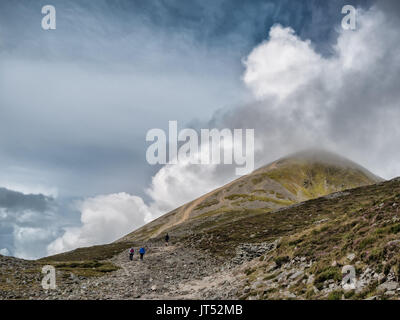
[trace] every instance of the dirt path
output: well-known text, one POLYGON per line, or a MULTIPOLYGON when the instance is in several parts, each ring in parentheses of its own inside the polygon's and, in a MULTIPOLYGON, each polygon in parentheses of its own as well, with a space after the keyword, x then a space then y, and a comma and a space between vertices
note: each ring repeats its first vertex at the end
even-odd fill
POLYGON ((227 189, 232 185, 238 182, 237 181, 247 176, 243 176, 227 184, 208 193, 185 205, 176 213, 175 217, 181 216, 180 219, 171 224, 166 223, 156 232, 153 234, 152 239, 156 237, 165 231, 165 230, 183 223, 190 218, 191 212, 200 204, 208 198, 213 195, 222 190, 223 192, 219 199, 220 203, 224 203, 224 196, 227 189))
POLYGON ((139 256, 135 254, 134 260, 130 262, 127 251, 114 257, 111 261, 121 269, 102 277, 87 279, 72 287, 61 297, 67 299, 194 299, 204 299, 205 295, 214 298, 228 298, 222 290, 218 290, 219 284, 231 281, 228 273, 221 273, 216 261, 200 252, 172 245, 167 247, 163 246, 149 247, 144 257, 144 261, 139 261, 139 256))

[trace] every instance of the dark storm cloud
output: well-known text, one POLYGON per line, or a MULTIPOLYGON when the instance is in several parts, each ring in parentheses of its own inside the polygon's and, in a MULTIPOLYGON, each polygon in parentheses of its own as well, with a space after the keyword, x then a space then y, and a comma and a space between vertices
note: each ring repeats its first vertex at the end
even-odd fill
MULTIPOLYGON (((189 49, 208 48, 234 48, 237 54, 242 55, 264 39, 270 27, 276 23, 292 27, 301 37, 309 38, 318 46, 325 46, 327 42, 333 41, 336 33, 332 26, 338 24, 341 18, 341 8, 348 2, 344 0, 330 1, 254 0, 250 2, 235 0, 195 0, 189 1, 175 0, 169 1, 161 0, 143 1, 139 0, 107 1, 66 1, 55 0, 51 3, 57 8, 57 32, 44 33, 40 28, 41 14, 40 9, 47 1, 3 1, 0 5, 0 20, 3 50, 36 58, 46 57, 52 59, 72 59, 78 57, 95 61, 129 59, 130 55, 136 55, 141 48, 151 46, 152 40, 163 41, 163 37, 172 41, 182 49, 188 45, 189 49), (150 37, 137 42, 135 46, 129 45, 129 40, 135 40, 138 34, 150 37), (124 46, 115 47, 122 38, 126 41, 124 46), (24 52, 21 48, 30 48, 29 52, 24 52)), ((351 5, 367 7, 371 4, 372 0, 354 0, 351 5)))
POLYGON ((59 235, 59 223, 64 220, 62 216, 57 213, 59 209, 59 205, 53 198, 40 194, 25 194, 4 188, 0 188, 0 250, 4 253, 8 253, 20 257, 31 258, 35 258, 46 254, 45 246, 56 237, 59 235))
POLYGON ((53 199, 40 194, 38 195, 34 195, 32 194, 26 195, 22 193, 10 190, 4 188, 0 188, 0 208, 2 208, 11 211, 27 210, 31 210, 41 212, 51 209, 51 204, 53 201, 53 199))
POLYGON ((385 13, 394 17, 400 18, 400 2, 397 0, 376 0, 376 4, 379 9, 384 11, 385 13))
MULTIPOLYGON (((343 1, 332 2, 310 1, 253 1, 249 2, 224 0, 210 1, 62 1, 56 0, 51 3, 57 9, 57 30, 46 32, 41 29, 41 8, 47 1, 1 1, 0 6, 0 101, 2 116, 0 120, 0 166, 5 167, 16 166, 30 169, 21 180, 33 186, 38 178, 42 184, 58 190, 61 195, 80 196, 126 191, 144 196, 143 186, 147 184, 156 170, 145 162, 145 133, 152 128, 166 128, 168 120, 175 119, 183 123, 192 118, 207 119, 218 107, 236 105, 245 93, 240 79, 242 71, 241 58, 247 55, 254 46, 265 39, 269 28, 276 23, 292 26, 302 37, 311 39, 321 51, 325 51, 326 43, 334 40, 334 27, 340 19, 340 7, 343 1)), ((15 180, 18 173, 12 167, 7 173, 0 174, 0 185, 15 180)))

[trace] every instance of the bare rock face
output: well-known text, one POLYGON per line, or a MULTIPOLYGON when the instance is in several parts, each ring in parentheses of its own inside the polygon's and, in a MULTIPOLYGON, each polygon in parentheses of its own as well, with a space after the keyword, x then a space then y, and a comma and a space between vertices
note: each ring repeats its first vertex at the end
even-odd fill
POLYGON ((231 265, 239 265, 247 261, 250 261, 263 255, 275 249, 280 240, 276 240, 269 243, 262 243, 258 244, 246 243, 240 244, 236 249, 236 255, 230 262, 231 265))

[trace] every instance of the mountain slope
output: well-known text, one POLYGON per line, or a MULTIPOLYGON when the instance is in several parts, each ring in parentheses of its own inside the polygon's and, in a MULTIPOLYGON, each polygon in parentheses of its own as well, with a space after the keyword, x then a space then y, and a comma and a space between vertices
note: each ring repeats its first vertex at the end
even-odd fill
MULTIPOLYGON (((119 269, 103 276, 79 278, 75 284, 71 284, 60 278, 60 289, 48 298, 78 299, 83 298, 104 299, 166 299, 170 298, 183 299, 191 298, 204 299, 367 299, 399 298, 400 281, 400 178, 389 181, 339 192, 267 213, 261 209, 247 209, 191 220, 176 226, 171 231, 171 245, 165 248, 162 235, 142 243, 118 243, 118 250, 116 244, 86 248, 41 260, 41 263, 57 264, 62 261, 69 266, 72 273, 80 272, 80 265, 87 264, 83 260, 109 257, 106 262, 116 265, 119 269), (344 290, 341 283, 342 269, 346 264, 354 267, 357 282, 354 290, 344 290), (144 263, 135 258, 133 262, 129 260, 123 247, 145 245, 148 249, 144 263), (81 260, 81 262, 65 262, 69 259, 81 260)), ((38 298, 47 297, 45 292, 38 298)))
MULTIPOLYGON (((194 209, 206 199, 201 198, 186 207, 187 220, 168 228, 171 238, 170 246, 164 247, 163 234, 145 240, 139 239, 79 249, 43 259, 19 269, 11 287, 7 279, 0 280, 0 298, 18 298, 20 294, 40 299, 187 299, 373 299, 400 298, 400 178, 332 193, 274 210, 267 206, 252 208, 235 207, 218 213, 195 215, 194 209), (51 264, 57 268, 58 289, 53 292, 46 292, 40 288, 40 267, 44 264, 51 264), (356 282, 354 289, 344 290, 342 283, 342 271, 345 264, 354 267, 356 282), (134 261, 128 260, 126 248, 132 247, 147 246, 145 261, 141 263, 135 255, 134 261), (29 278, 29 291, 20 291, 15 295, 15 288, 26 285, 26 279, 32 274, 37 280, 29 278)), ((362 184, 379 179, 355 164, 344 159, 319 152, 290 156, 255 171, 249 181, 263 173, 278 180, 288 190, 297 188, 296 196, 314 197, 321 192, 348 187, 354 184, 362 184)), ((14 269, 13 265, 22 263, 17 259, 9 259, 1 271, 8 275, 14 269)), ((230 188, 247 176, 233 182, 226 188, 230 188)))
POLYGON ((120 241, 145 240, 155 237, 169 229, 190 220, 232 212, 250 209, 261 209, 265 212, 274 210, 331 193, 375 183, 383 180, 364 168, 349 160, 329 152, 317 150, 308 150, 285 157, 258 169, 248 175, 239 178, 213 191, 166 214, 119 240, 120 241))
MULTIPOLYGON (((208 251, 210 255, 224 257, 228 261, 243 264, 233 272, 238 283, 235 289, 242 294, 241 298, 274 299, 296 298, 301 299, 331 299, 398 298, 400 293, 400 256, 399 252, 400 240, 400 179, 395 179, 390 181, 337 193, 315 199, 265 215, 260 212, 248 212, 248 216, 235 220, 203 221, 202 225, 192 226, 185 231, 181 229, 177 234, 180 241, 208 251), (341 283, 343 266, 350 265, 354 268, 356 282, 354 290, 344 290, 341 283)), ((221 292, 228 291, 229 287, 222 287, 221 292)))

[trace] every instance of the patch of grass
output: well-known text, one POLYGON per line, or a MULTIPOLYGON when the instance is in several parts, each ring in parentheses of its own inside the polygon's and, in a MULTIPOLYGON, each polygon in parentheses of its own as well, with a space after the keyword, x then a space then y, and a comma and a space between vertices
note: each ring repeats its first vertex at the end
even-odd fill
POLYGON ((253 193, 258 193, 256 192, 260 193, 264 193, 262 194, 267 193, 264 189, 256 189, 251 192, 253 193))
POLYGON ((275 272, 277 273, 272 273, 265 276, 263 279, 265 281, 271 280, 275 278, 279 275, 279 272, 275 272))
POLYGON ((390 227, 390 232, 396 234, 400 232, 400 224, 398 224, 400 223, 396 224, 390 227))
POLYGON ((375 248, 373 249, 372 249, 368 256, 368 261, 371 262, 377 262, 381 261, 384 255, 384 253, 383 249, 379 248, 375 248))
POLYGON ((201 210, 208 207, 218 204, 220 202, 216 199, 212 200, 210 200, 202 203, 197 206, 194 210, 201 210))
POLYGON ((101 276, 107 273, 115 271, 119 269, 118 267, 113 264, 109 262, 89 261, 76 261, 72 262, 67 262, 57 263, 53 266, 58 270, 73 273, 78 276, 90 277, 101 276))
POLYGON ((256 271, 256 269, 250 268, 246 269, 245 272, 246 276, 250 276, 252 274, 256 271))
POLYGON ((253 194, 233 194, 225 197, 225 199, 231 200, 244 199, 246 200, 244 201, 258 201, 269 202, 280 205, 285 206, 287 206, 292 204, 295 203, 291 200, 277 199, 269 197, 262 196, 258 196, 253 194))
POLYGON ((261 183, 264 179, 264 177, 263 176, 260 176, 256 177, 251 180, 253 184, 256 184, 254 185, 261 183))
POLYGON ((327 298, 329 300, 341 300, 343 295, 343 290, 335 290, 337 291, 333 291, 330 293, 329 294, 327 298))
POLYGON ((359 249, 362 250, 370 246, 375 243, 377 239, 376 238, 375 236, 370 236, 361 240, 359 244, 359 249))
POLYGON ((305 298, 309 300, 313 299, 315 295, 315 293, 313 289, 314 288, 308 288, 305 294, 305 298))
POLYGON ((331 279, 335 281, 340 281, 342 278, 341 272, 340 272, 339 268, 330 266, 319 272, 316 276, 315 281, 314 279, 314 284, 321 284, 326 281, 331 279))
POLYGON ((280 267, 284 264, 290 261, 290 260, 289 256, 279 256, 274 259, 274 261, 278 267, 280 267))
POLYGON ((137 246, 131 242, 118 242, 116 243, 87 247, 76 249, 72 251, 51 256, 43 258, 37 261, 41 263, 62 262, 69 262, 73 261, 77 262, 96 261, 100 261, 109 259, 116 255, 133 246, 137 246))
POLYGON ((352 299, 350 298, 354 297, 355 293, 355 290, 348 290, 350 291, 345 291, 344 294, 344 298, 347 299, 352 299))
POLYGON ((291 246, 295 246, 301 243, 304 239, 302 238, 297 238, 299 239, 295 239, 288 242, 288 245, 291 246))
POLYGON ((230 212, 230 209, 227 207, 223 206, 223 207, 218 208, 214 210, 208 211, 192 218, 193 220, 197 220, 206 218, 211 217, 224 213, 230 212))

